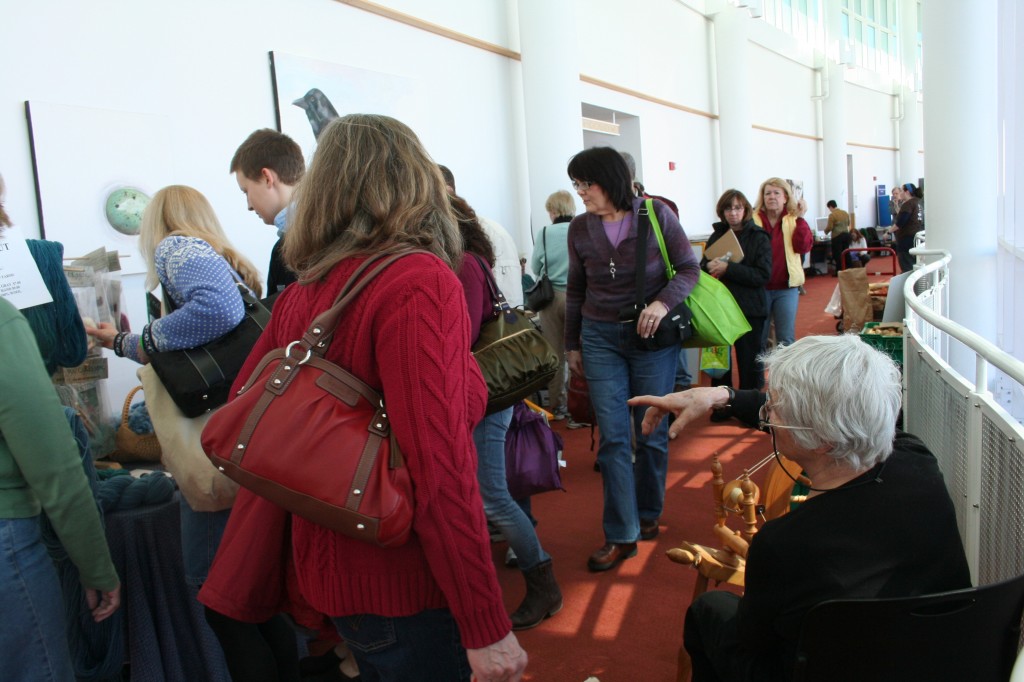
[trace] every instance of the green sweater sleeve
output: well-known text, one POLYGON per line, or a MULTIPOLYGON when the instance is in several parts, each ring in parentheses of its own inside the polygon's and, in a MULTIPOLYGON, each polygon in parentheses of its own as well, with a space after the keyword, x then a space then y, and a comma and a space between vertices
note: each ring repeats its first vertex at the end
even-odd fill
POLYGON ((84 587, 108 591, 120 584, 111 558, 96 504, 83 469, 78 449, 60 403, 43 365, 34 336, 25 318, 6 300, 0 298, 0 344, 4 370, 0 375, 0 518, 26 518, 45 511, 70 558, 78 568, 84 587))

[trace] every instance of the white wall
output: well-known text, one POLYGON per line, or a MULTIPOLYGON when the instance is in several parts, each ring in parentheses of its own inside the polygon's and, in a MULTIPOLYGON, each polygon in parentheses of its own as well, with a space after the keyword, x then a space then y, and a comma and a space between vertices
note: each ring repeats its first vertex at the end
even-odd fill
MULTIPOLYGON (((253 129, 275 125, 268 52, 275 51, 412 79, 429 94, 408 120, 434 157, 454 170, 460 191, 480 213, 503 223, 527 252, 530 207, 547 198, 528 196, 520 62, 330 0, 183 0, 173 4, 124 0, 73 3, 60 0, 0 0, 0 169, 8 184, 7 210, 31 237, 39 233, 23 103, 27 100, 166 116, 173 157, 170 162, 175 181, 197 187, 209 197, 234 243, 264 271, 275 234, 248 211, 226 167, 236 147, 253 129)), ((643 94, 643 98, 584 82, 569 84, 584 102, 637 116, 640 174, 649 190, 678 202, 684 227, 693 238, 708 233, 720 187, 716 116, 718 108, 713 51, 714 32, 699 0, 575 0, 581 74, 643 94), (686 112, 657 100, 685 106, 710 115, 686 112)), ((760 21, 752 21, 750 46, 735 58, 751 61, 752 124, 813 137, 819 134, 813 51, 760 21)), ((519 48, 516 0, 379 0, 380 5, 517 52, 519 48)), ((774 176, 803 179, 812 219, 828 199, 820 194, 819 141, 755 129, 747 161, 758 179, 774 176)), ((879 104, 888 97, 848 86, 853 102, 848 121, 858 127, 849 140, 891 146, 891 106, 879 104)), ((891 153, 850 149, 867 175, 893 180, 891 153)), ((144 322, 141 277, 127 277, 129 312, 137 328, 144 322)), ((115 361, 111 395, 118 401, 133 381, 128 362, 115 361)), ((873 91, 892 92, 883 81, 865 79, 873 91)), ((754 201, 757 186, 741 188, 754 201)))
POLYGON ((860 227, 877 226, 879 221, 875 201, 875 184, 885 184, 889 193, 898 180, 896 169, 898 156, 897 123, 894 119, 895 107, 893 96, 865 86, 848 83, 846 88, 847 120, 847 152, 853 156, 854 175, 853 179, 856 220, 856 225, 860 227))
MULTIPOLYGON (((519 62, 385 19, 331 0, 291 0, 286 4, 269 0, 182 0, 174 4, 105 0, 90 3, 0 1, 0 163, 8 187, 7 211, 29 236, 39 235, 23 101, 36 100, 117 111, 162 114, 169 123, 174 181, 194 186, 208 196, 232 241, 264 272, 276 234, 249 212, 227 166, 237 146, 253 129, 275 126, 268 52, 278 51, 412 78, 432 93, 410 123, 435 158, 451 167, 458 177, 459 190, 482 213, 514 230, 525 221, 527 202, 518 171, 517 145, 522 125, 509 93, 519 62)), ((485 40, 496 41, 508 32, 505 1, 483 2, 466 14, 460 1, 432 2, 433 11, 461 15, 459 29, 471 35, 478 25, 485 40)), ((112 357, 110 395, 114 410, 134 380, 132 363, 112 357)), ((137 330, 145 321, 141 276, 125 277, 129 317, 137 330)))

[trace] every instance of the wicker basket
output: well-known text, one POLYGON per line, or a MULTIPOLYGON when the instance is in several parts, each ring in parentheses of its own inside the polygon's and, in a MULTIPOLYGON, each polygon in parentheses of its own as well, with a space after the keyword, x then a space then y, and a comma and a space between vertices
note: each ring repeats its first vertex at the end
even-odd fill
POLYGON ((118 462, 140 461, 149 462, 159 462, 161 458, 161 448, 155 433, 138 434, 131 430, 128 425, 129 412, 134 394, 142 389, 142 385, 132 388, 128 393, 124 402, 120 424, 117 429, 115 436, 116 449, 109 455, 109 459, 118 462))

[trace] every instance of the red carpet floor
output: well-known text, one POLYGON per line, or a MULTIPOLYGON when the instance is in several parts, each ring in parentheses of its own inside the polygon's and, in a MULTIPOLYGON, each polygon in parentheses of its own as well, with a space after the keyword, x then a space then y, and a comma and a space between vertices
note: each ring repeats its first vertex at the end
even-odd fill
MULTIPOLYGON (((696 574, 692 568, 674 564, 664 553, 684 540, 715 545, 711 529, 713 522, 709 468, 712 453, 719 452, 727 481, 771 452, 767 435, 745 429, 737 423, 716 424, 706 421, 695 424, 671 444, 665 510, 658 539, 640 543, 639 555, 600 575, 588 572, 585 559, 603 543, 601 476, 594 471, 589 429, 568 430, 562 421, 553 424, 564 440, 567 465, 562 474, 567 492, 548 493, 534 497, 533 510, 539 521, 538 534, 545 549, 552 555, 555 572, 564 594, 564 610, 535 629, 517 633, 531 659, 525 679, 533 681, 582 682, 592 675, 602 682, 674 681, 684 614, 691 597, 696 574)), ((806 282, 807 295, 800 298, 796 335, 835 334, 835 319, 823 312, 838 280, 821 275, 806 282)), ((494 555, 509 611, 514 610, 526 591, 520 572, 503 565, 506 544, 494 544, 494 555)))

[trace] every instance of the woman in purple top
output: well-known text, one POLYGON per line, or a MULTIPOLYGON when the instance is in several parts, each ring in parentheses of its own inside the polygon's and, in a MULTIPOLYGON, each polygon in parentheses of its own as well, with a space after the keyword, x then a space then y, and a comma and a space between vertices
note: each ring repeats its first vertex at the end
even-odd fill
POLYGON ((565 344, 570 371, 587 379, 600 437, 598 459, 604 483, 604 545, 590 556, 587 567, 594 572, 610 569, 621 560, 636 555, 636 540, 656 538, 664 499, 668 447, 667 424, 645 437, 640 430, 642 410, 631 412, 626 399, 656 390, 672 390, 679 345, 649 351, 635 345, 636 336, 652 337, 662 318, 689 295, 699 276, 698 262, 676 216, 662 203, 655 200, 654 211, 663 233, 668 254, 677 274, 669 281, 656 237, 648 232, 643 263, 637 263, 638 212, 645 200, 634 196, 631 173, 618 151, 604 146, 582 151, 569 162, 568 174, 587 211, 572 220, 568 235, 569 269, 566 297, 565 344), (619 312, 636 303, 636 267, 645 267, 644 309, 622 321, 619 312))

